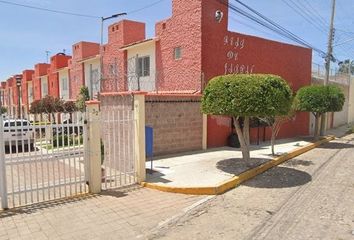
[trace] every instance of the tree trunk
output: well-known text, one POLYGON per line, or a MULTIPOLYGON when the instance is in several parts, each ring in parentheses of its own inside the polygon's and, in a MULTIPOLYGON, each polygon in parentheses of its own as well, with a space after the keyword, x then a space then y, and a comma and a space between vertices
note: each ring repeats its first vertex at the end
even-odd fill
POLYGON ((249 162, 250 158, 249 145, 246 143, 245 138, 241 129, 240 124, 238 118, 234 117, 233 118, 234 126, 236 130, 237 135, 240 143, 243 159, 247 162, 249 162))
POLYGON ((322 114, 316 113, 315 116, 315 126, 314 135, 314 139, 316 142, 319 138, 320 132, 320 125, 322 117, 322 114))
POLYGON ((245 140, 246 143, 249 147, 250 145, 250 140, 249 131, 250 131, 249 127, 250 121, 250 117, 245 117, 244 120, 243 133, 245 140))
POLYGON ((271 150, 273 157, 275 154, 275 146, 276 138, 279 132, 281 126, 282 120, 283 119, 275 119, 275 120, 272 126, 271 141, 271 150))
POLYGON ((272 127, 271 140, 271 151, 273 156, 275 155, 274 144, 275 146, 276 131, 276 121, 275 121, 272 127))

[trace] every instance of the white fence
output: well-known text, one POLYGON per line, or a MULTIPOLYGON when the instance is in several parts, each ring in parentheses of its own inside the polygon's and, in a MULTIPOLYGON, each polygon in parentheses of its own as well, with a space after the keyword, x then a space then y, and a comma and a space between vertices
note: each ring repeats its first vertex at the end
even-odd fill
POLYGON ((0 119, 0 168, 2 208, 14 207, 72 196, 87 192, 88 188, 86 184, 87 179, 85 175, 86 170, 86 166, 84 157, 85 153, 84 143, 86 138, 86 127, 84 123, 84 113, 72 113, 70 119, 59 119, 60 124, 50 120, 50 116, 46 115, 34 116, 37 121, 31 122, 27 120, 11 119, 0 119))
POLYGON ((103 189, 111 189, 133 184, 145 180, 145 131, 144 126, 145 122, 144 97, 139 95, 135 98, 131 96, 125 96, 117 103, 99 105, 99 102, 88 102, 86 113, 56 114, 57 116, 44 114, 30 117, 33 121, 22 119, 4 119, 0 116, 0 188, 1 208, 6 209, 41 202, 69 197, 84 193, 98 193, 103 189))
POLYGON ((135 128, 134 111, 131 104, 133 100, 129 97, 122 97, 119 105, 105 105, 101 106, 101 121, 102 145, 104 149, 102 169, 103 174, 102 189, 110 189, 133 184, 137 183, 137 172, 135 162, 135 155, 134 157, 135 149, 134 145, 135 137, 135 128))

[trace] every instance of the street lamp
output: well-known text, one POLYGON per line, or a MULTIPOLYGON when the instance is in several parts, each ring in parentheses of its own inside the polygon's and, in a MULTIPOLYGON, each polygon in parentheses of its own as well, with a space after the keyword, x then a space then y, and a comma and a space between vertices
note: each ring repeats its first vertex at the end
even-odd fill
MULTIPOLYGON (((104 73, 103 66, 103 50, 102 52, 103 44, 103 33, 104 21, 111 19, 120 17, 121 16, 127 15, 127 13, 123 12, 125 13, 119 13, 112 15, 108 17, 101 17, 101 27, 100 44, 100 92, 102 91, 103 87, 102 81, 104 77, 103 76, 103 71, 104 73)), ((90 94, 92 95, 92 93, 90 94)), ((92 98, 92 96, 90 97, 92 98)))
POLYGON ((16 75, 15 78, 16 79, 16 83, 18 94, 18 119, 22 118, 21 117, 21 94, 20 90, 22 81, 22 76, 20 75, 16 75))

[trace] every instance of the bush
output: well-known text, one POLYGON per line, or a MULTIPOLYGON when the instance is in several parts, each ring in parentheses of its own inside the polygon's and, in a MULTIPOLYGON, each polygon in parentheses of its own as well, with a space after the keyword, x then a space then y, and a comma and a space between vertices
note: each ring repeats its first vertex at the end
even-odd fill
POLYGON ((83 136, 81 135, 77 136, 73 135, 65 135, 67 134, 63 135, 54 136, 53 139, 52 143, 53 147, 58 147, 75 146, 83 143, 83 136))
POLYGON ((311 86, 307 86, 302 88, 298 90, 296 98, 297 98, 296 104, 297 104, 296 108, 300 111, 312 112, 315 116, 316 112, 320 114, 328 112, 334 112, 341 111, 345 101, 345 97, 342 91, 339 87, 332 85, 327 86, 319 85, 315 85, 311 86))
POLYGON ((241 74, 237 75, 228 75, 216 77, 210 81, 204 92, 202 100, 202 109, 204 113, 218 115, 224 115, 244 117, 246 116, 253 117, 261 117, 283 115, 287 115, 291 107, 292 99, 292 91, 286 81, 279 76, 263 74, 254 74, 248 75, 241 74))
POLYGON ((339 87, 332 85, 325 86, 321 85, 313 85, 304 87, 298 90, 296 97, 296 110, 301 111, 307 112, 311 112, 315 117, 315 126, 314 137, 316 141, 319 137, 321 126, 320 122, 324 113, 329 112, 337 112, 342 110, 345 101, 345 97, 342 91, 339 87))
MULTIPOLYGON (((250 119, 255 118, 260 118, 273 117, 287 115, 291 109, 293 97, 291 88, 286 81, 279 76, 267 74, 240 74, 236 75, 226 75, 216 77, 210 80, 203 94, 202 101, 202 112, 206 114, 221 115, 226 115, 232 117, 239 141, 244 160, 249 160, 250 156, 249 151, 250 142, 249 133, 250 119), (241 122, 243 122, 243 129, 241 129, 241 122)), ((230 139, 235 137, 231 135, 230 139)))

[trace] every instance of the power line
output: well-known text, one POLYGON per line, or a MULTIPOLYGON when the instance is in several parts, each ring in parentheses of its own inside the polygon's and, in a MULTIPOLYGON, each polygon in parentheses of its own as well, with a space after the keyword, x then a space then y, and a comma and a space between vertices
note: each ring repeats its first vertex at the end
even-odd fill
MULTIPOLYGON (((91 18, 96 19, 101 19, 101 16, 97 16, 84 14, 59 10, 52 9, 40 7, 12 2, 11 2, 4 0, 0 0, 0 3, 21 7, 38 10, 43 11, 60 14, 69 15, 79 17, 91 18)), ((152 3, 144 6, 140 8, 133 10, 127 13, 128 14, 133 14, 144 10, 154 6, 166 0, 159 0, 157 1, 152 3)))
POLYGON ((135 10, 133 10, 129 12, 126 13, 130 15, 131 14, 133 14, 149 8, 154 6, 166 0, 159 0, 155 2, 154 2, 143 7, 135 10))
POLYGON ((253 13, 257 15, 258 17, 246 12, 243 10, 230 3, 228 4, 222 1, 221 2, 235 12, 240 14, 248 18, 264 27, 265 27, 277 33, 282 36, 295 42, 301 45, 305 46, 314 50, 322 55, 325 55, 325 52, 313 46, 291 32, 260 13, 247 5, 238 0, 234 0, 253 13))
POLYGON ((328 24, 326 19, 322 16, 316 8, 312 6, 312 5, 308 0, 304 0, 312 10, 312 12, 310 13, 317 15, 321 22, 326 26, 330 25, 328 24))
POLYGON ((51 9, 40 7, 33 6, 29 5, 12 2, 1 0, 0 1, 0 3, 16 6, 33 9, 38 10, 55 13, 60 14, 69 15, 79 17, 83 17, 90 18, 99 19, 102 17, 96 16, 83 14, 71 12, 64 11, 51 9))
MULTIPOLYGON (((272 35, 272 32, 267 32, 255 27, 256 26, 253 26, 245 22, 240 20, 241 19, 237 19, 230 15, 229 14, 229 19, 234 21, 235 22, 236 22, 245 26, 258 32, 260 32, 267 35, 277 36, 273 33, 272 35)), ((281 36, 279 36, 283 39, 287 39, 285 37, 281 36)))
POLYGON ((320 31, 324 33, 326 33, 325 27, 321 24, 323 23, 318 23, 316 19, 311 15, 311 11, 309 14, 309 11, 307 7, 303 5, 301 5, 291 0, 289 0, 292 4, 292 5, 287 1, 286 0, 282 0, 287 6, 293 10, 310 24, 320 31))

